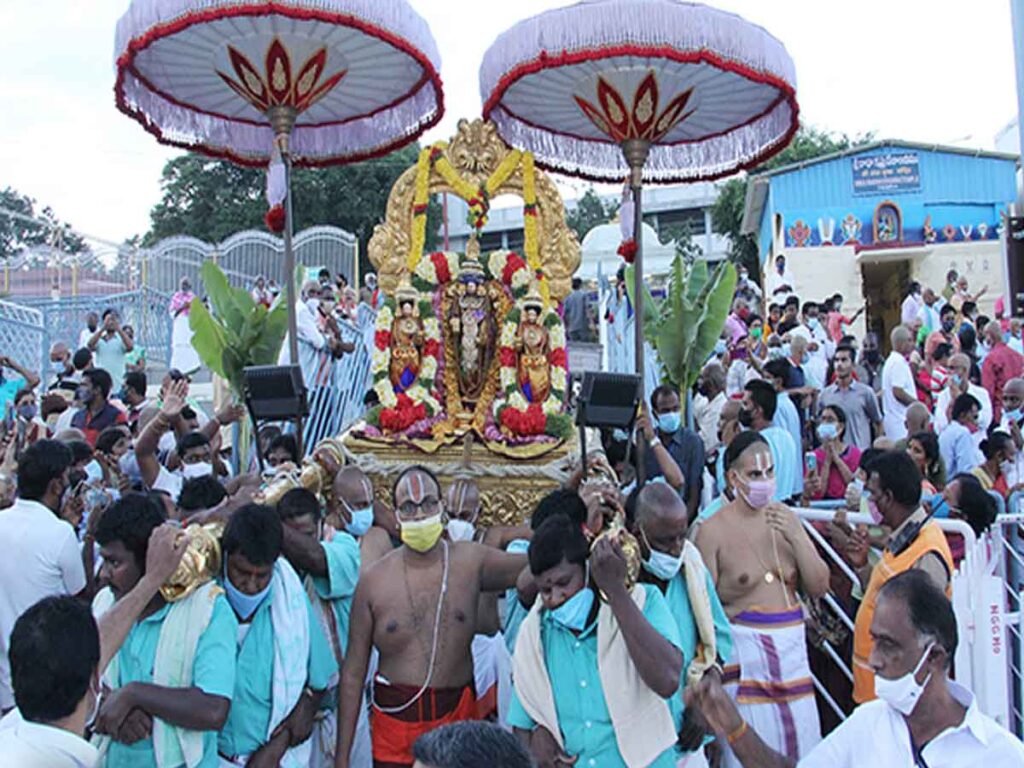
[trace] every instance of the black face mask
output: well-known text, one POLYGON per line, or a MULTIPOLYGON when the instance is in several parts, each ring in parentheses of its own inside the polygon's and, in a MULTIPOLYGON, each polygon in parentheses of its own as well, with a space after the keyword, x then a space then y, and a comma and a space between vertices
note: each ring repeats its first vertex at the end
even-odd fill
POLYGON ((943 332, 947 333, 951 333, 955 325, 955 320, 943 320, 941 325, 943 332))
POLYGON ((752 427, 753 417, 752 411, 747 409, 741 409, 738 416, 738 420, 741 425, 747 428, 752 427))
POLYGON ((864 350, 864 359, 870 363, 874 364, 880 361, 881 357, 879 350, 876 349, 864 350))

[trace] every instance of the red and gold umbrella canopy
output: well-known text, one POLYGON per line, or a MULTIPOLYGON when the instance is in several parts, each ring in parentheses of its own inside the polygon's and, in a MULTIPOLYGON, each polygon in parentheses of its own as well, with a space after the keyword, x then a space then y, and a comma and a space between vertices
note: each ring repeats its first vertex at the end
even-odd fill
POLYGON ((117 26, 115 96, 118 107, 165 143, 250 165, 265 165, 271 157, 276 131, 270 121, 273 110, 295 114, 289 149, 296 165, 320 165, 354 161, 386 153, 414 140, 443 116, 439 53, 427 24, 404 0, 288 0, 272 2, 242 2, 227 0, 134 0, 117 26))

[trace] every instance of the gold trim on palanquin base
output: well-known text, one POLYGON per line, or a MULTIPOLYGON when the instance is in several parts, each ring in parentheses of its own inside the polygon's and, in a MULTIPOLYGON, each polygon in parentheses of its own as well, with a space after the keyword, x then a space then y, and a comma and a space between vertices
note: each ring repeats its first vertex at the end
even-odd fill
POLYGON ((430 453, 423 452, 411 444, 401 444, 356 436, 353 430, 342 437, 348 463, 358 465, 367 472, 373 486, 375 499, 390 510, 392 487, 398 474, 411 464, 422 464, 437 473, 444 494, 455 479, 472 478, 479 486, 481 501, 481 521, 486 525, 515 525, 524 522, 545 495, 561 486, 568 478, 568 465, 577 452, 575 440, 519 446, 500 446, 500 453, 479 444, 470 444, 468 451, 464 444, 434 444, 430 453))

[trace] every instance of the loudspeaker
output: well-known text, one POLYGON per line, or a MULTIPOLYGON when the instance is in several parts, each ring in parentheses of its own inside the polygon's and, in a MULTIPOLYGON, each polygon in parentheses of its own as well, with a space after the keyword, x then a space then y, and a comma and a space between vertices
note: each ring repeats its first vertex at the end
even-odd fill
POLYGON ((243 377, 246 403, 254 420, 294 420, 308 415, 307 395, 300 365, 276 366, 253 366, 243 369, 243 377))
POLYGON ((642 381, 639 375, 587 371, 584 374, 577 404, 577 417, 576 422, 578 426, 618 428, 627 430, 631 428, 636 417, 642 395, 642 381))

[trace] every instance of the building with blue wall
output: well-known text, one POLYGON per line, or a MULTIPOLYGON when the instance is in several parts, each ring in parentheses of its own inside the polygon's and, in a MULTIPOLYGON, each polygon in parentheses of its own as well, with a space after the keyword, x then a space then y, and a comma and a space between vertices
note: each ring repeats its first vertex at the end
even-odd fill
POLYGON ((1008 290, 1001 235, 1008 207, 1016 198, 1016 155, 889 140, 787 166, 751 177, 747 193, 743 231, 756 234, 764 270, 771 270, 776 255, 785 255, 801 299, 817 300, 839 291, 852 307, 861 296, 868 304, 869 324, 878 331, 887 331, 894 304, 899 304, 911 279, 941 290, 949 268, 967 275, 973 290, 988 285, 982 311, 1008 290))

